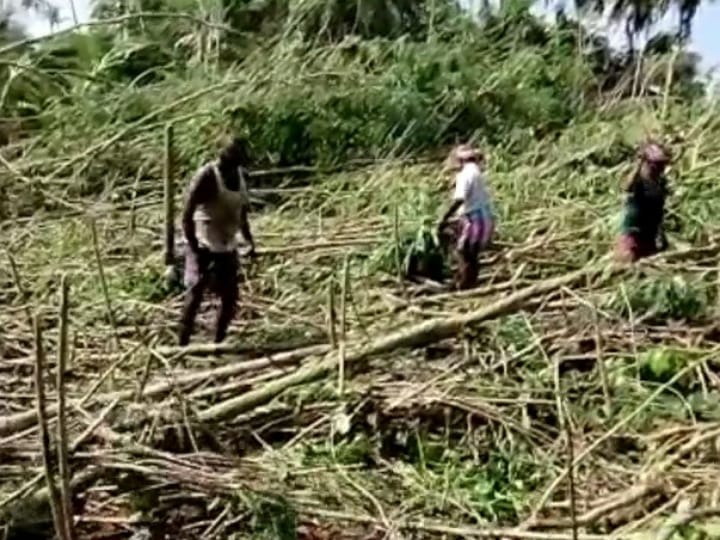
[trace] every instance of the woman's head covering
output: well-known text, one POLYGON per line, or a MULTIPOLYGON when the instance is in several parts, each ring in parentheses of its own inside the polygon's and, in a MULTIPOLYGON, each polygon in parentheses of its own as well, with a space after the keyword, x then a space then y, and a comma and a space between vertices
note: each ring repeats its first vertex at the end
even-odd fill
POLYGON ((671 159, 669 151, 661 144, 653 141, 648 141, 641 146, 639 153, 641 160, 651 163, 656 163, 667 164, 671 159))
POLYGON ((458 159, 464 161, 475 159, 479 159, 481 157, 481 153, 478 150, 467 144, 463 144, 456 147, 456 154, 458 159))
POLYGON ((468 144, 462 144, 455 147, 451 152, 448 159, 448 164, 454 168, 460 168, 465 162, 475 160, 481 161, 483 159, 483 155, 480 151, 468 144))

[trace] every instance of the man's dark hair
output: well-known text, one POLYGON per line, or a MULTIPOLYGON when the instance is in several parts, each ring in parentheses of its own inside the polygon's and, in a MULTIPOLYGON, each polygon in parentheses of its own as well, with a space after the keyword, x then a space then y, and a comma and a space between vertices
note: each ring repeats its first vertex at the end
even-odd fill
POLYGON ((221 160, 226 160, 240 164, 246 164, 249 160, 249 150, 247 140, 242 137, 237 136, 234 137, 224 144, 220 154, 221 160))

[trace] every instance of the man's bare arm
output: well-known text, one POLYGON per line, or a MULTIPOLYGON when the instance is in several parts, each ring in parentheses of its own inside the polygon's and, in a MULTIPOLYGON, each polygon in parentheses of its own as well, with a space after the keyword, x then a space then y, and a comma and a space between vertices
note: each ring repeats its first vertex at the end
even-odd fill
POLYGON ((240 231, 242 235, 245 240, 250 246, 250 254, 255 254, 255 244, 250 227, 249 223, 248 214, 248 206, 244 204, 240 212, 240 231))
POLYGON ((184 208, 182 218, 183 230, 190 250, 197 252, 199 248, 199 244, 197 239, 194 218, 194 213, 198 205, 207 200, 212 196, 212 191, 214 188, 214 183, 210 181, 211 177, 207 169, 203 169, 192 179, 185 198, 184 208))

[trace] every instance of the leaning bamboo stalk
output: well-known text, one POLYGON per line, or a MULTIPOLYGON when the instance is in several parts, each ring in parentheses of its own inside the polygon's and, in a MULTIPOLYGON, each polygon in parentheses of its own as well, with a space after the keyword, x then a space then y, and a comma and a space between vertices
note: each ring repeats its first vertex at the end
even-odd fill
POLYGON ((118 350, 120 349, 120 342, 117 330, 117 325, 113 310, 106 279, 101 255, 100 251, 96 224, 94 219, 90 219, 90 224, 94 252, 98 269, 98 274, 100 281, 107 313, 108 319, 112 327, 115 343, 118 350))
POLYGON ((24 310, 28 323, 32 328, 33 318, 29 308, 26 303, 28 298, 28 295, 22 283, 19 270, 16 262, 9 249, 7 252, 7 256, 11 271, 14 283, 21 301, 27 305, 24 306, 24 310))
POLYGON ((53 520, 57 534, 63 540, 69 540, 64 521, 64 515, 57 487, 53 476, 48 421, 45 411, 46 398, 45 398, 43 376, 45 368, 45 359, 42 341, 42 332, 37 314, 34 319, 35 361, 35 382, 37 413, 37 420, 40 428, 43 463, 48 490, 53 520))
MULTIPOLYGON (((386 353, 399 348, 419 347, 457 335, 467 325, 476 324, 511 312, 535 297, 572 284, 602 271, 603 267, 597 265, 538 283, 520 290, 478 310, 453 317, 432 319, 399 330, 376 339, 368 344, 357 346, 351 349, 345 358, 345 363, 358 363, 372 356, 386 353)), ((229 418, 269 401, 288 389, 323 377, 330 373, 337 364, 337 357, 334 353, 315 363, 257 389, 219 403, 200 412, 198 417, 203 421, 216 421, 229 418)), ((613 266, 607 274, 606 278, 617 272, 618 268, 613 266)))
POLYGON ((58 450, 60 481, 60 492, 62 504, 63 519, 66 530, 67 538, 71 540, 75 539, 72 504, 72 494, 70 484, 69 455, 66 415, 66 397, 65 376, 68 354, 68 285, 67 276, 63 275, 61 279, 60 294, 59 338, 57 364, 57 388, 58 396, 57 400, 58 414, 57 432, 58 436, 58 450))

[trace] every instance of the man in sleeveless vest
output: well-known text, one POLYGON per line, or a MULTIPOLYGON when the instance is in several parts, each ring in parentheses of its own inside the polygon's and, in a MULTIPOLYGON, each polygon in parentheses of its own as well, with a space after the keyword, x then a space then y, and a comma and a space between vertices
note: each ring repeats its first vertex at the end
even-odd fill
POLYGON ((250 247, 248 255, 255 256, 255 247, 248 221, 249 199, 246 186, 244 165, 248 160, 246 145, 241 139, 235 139, 221 151, 219 159, 203 166, 194 176, 188 188, 182 219, 183 228, 187 243, 185 258, 185 279, 186 293, 180 331, 179 342, 181 346, 187 345, 192 334, 195 320, 205 291, 211 282, 215 285, 214 290, 221 298, 221 306, 218 312, 214 342, 219 343, 225 339, 229 325, 235 314, 238 297, 238 281, 237 234, 241 233, 250 247))

